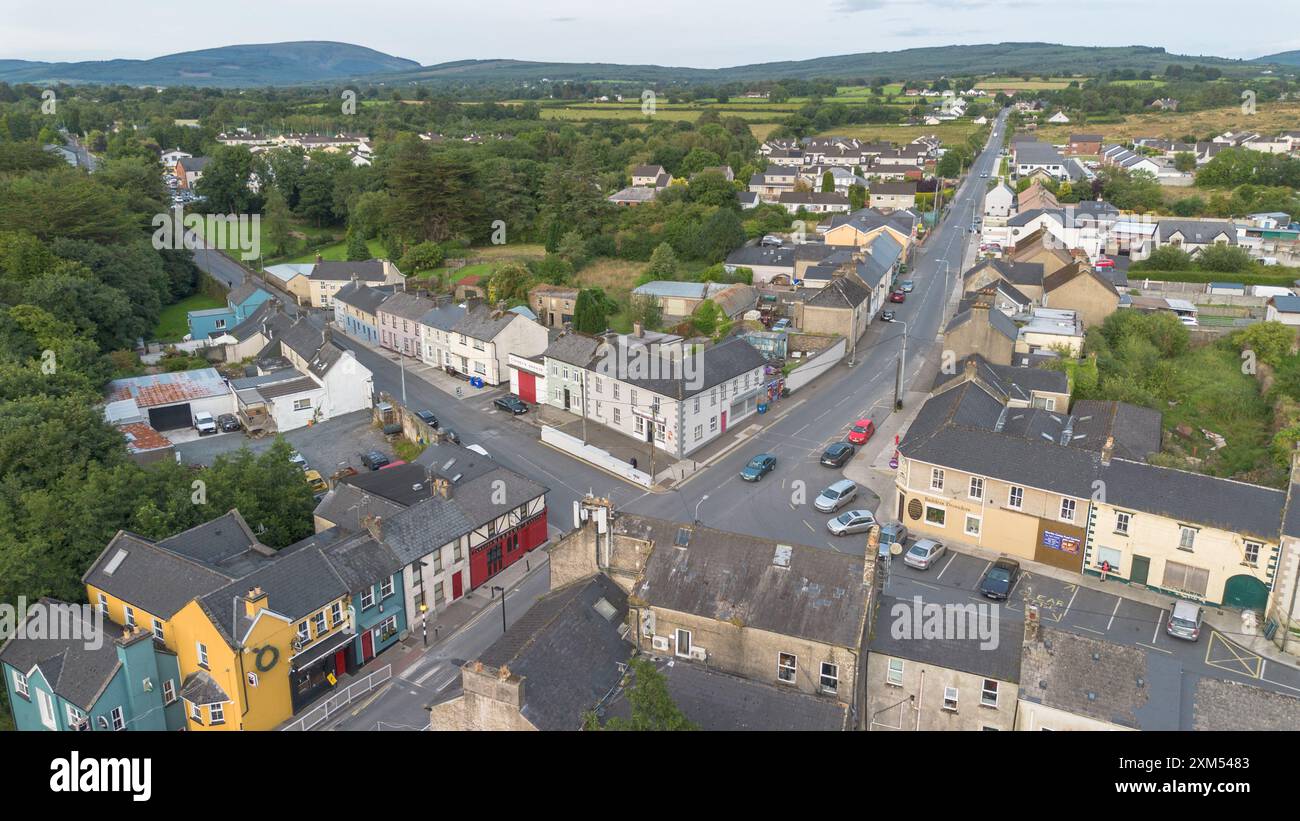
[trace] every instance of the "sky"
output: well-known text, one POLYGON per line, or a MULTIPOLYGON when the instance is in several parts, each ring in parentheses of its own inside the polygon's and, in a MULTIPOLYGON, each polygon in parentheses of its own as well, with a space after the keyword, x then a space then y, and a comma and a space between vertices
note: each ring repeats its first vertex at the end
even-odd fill
POLYGON ((329 39, 361 45, 426 65, 453 60, 499 58, 547 61, 641 63, 709 68, 852 53, 960 44, 1031 41, 1083 45, 1155 45, 1180 54, 1249 58, 1300 48, 1300 1, 1282 0, 1252 14, 1230 14, 1221 0, 1088 0, 1078 3, 1043 0, 484 0, 470 3, 427 0, 222 0, 192 8, 139 0, 60 0, 54 14, 48 1, 4 0, 0 40, 0 59, 71 61, 122 58, 145 59, 175 52, 235 44, 329 39))

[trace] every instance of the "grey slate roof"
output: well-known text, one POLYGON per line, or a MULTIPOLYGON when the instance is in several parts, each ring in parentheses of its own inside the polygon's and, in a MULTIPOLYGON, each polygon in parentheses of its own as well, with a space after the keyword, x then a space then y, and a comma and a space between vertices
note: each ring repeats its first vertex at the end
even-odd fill
POLYGON ((643 388, 669 398, 685 399, 710 389, 737 376, 763 367, 767 360, 747 341, 739 337, 733 337, 693 355, 694 361, 694 371, 688 366, 681 367, 682 378, 635 378, 631 376, 620 376, 620 381, 633 386, 643 388))
POLYGON ((1284 535, 1293 537, 1300 538, 1300 484, 1292 483, 1288 489, 1289 502, 1286 508, 1282 531, 1284 535))
POLYGON ((974 360, 979 375, 987 382, 994 386, 1004 395, 1015 400, 1030 402, 1032 391, 1068 393, 1068 377, 1065 372, 1040 368, 1016 367, 990 363, 978 354, 971 354, 959 362, 956 371, 951 374, 939 373, 932 388, 934 391, 953 380, 964 377, 966 363, 974 360))
POLYGON ((993 268, 1001 277, 1014 285, 1042 286, 1044 277, 1044 268, 1042 263, 1032 263, 1010 262, 999 259, 986 259, 966 271, 963 275, 963 279, 968 279, 974 274, 986 268, 993 268))
POLYGON ((375 494, 368 493, 347 483, 339 483, 324 496, 313 511, 315 515, 339 527, 346 532, 356 532, 363 527, 363 519, 367 516, 389 517, 402 510, 404 506, 375 494))
POLYGON ((323 547, 325 558, 351 593, 356 593, 369 588, 378 581, 390 577, 404 567, 394 552, 384 544, 373 539, 369 533, 365 532, 333 542, 323 547))
POLYGON ((915 225, 916 215, 905 209, 896 210, 886 214, 871 208, 863 208, 848 214, 839 214, 832 216, 828 223, 828 228, 834 228, 846 224, 851 225, 861 232, 866 233, 882 226, 889 226, 906 235, 910 235, 915 225))
POLYGON ((381 304, 394 295, 394 286, 371 286, 362 281, 347 283, 333 295, 332 299, 352 307, 365 313, 374 315, 381 304))
POLYGON ((260 587, 267 595, 267 607, 293 620, 300 619, 351 592, 348 586, 325 558, 319 546, 292 551, 248 575, 202 597, 201 604, 217 626, 223 629, 229 638, 240 638, 247 626, 242 605, 235 606, 235 598, 245 596, 253 587, 260 587))
POLYGON ((408 320, 417 321, 435 307, 436 303, 430 299, 410 292, 396 291, 381 303, 379 310, 387 314, 408 320))
POLYGON ((1157 223, 1157 234, 1160 242, 1167 242, 1174 233, 1181 232, 1186 243, 1193 244, 1207 244, 1213 242, 1218 234, 1222 233, 1226 235, 1227 243, 1231 245, 1237 244, 1237 232, 1234 224, 1226 221, 1214 221, 1162 219, 1157 223))
POLYGON ((491 341, 512 322, 520 317, 516 314, 506 311, 498 314, 495 309, 481 303, 477 303, 467 308, 465 315, 453 326, 453 331, 474 339, 485 341, 491 341))
POLYGON ((1073 435, 1069 445, 1100 452, 1108 437, 1114 438, 1114 456, 1134 461, 1145 461, 1150 454, 1160 452, 1162 437, 1162 415, 1158 411, 1121 402, 1096 400, 1078 400, 1070 411, 1074 418, 1073 435))
POLYGON ((1052 144, 1035 141, 1016 143, 1014 150, 1016 164, 1041 165, 1065 165, 1065 160, 1052 144))
POLYGON ((925 616, 923 596, 904 599, 882 594, 867 652, 910 660, 952 670, 1014 683, 1020 682, 1023 622, 1009 618, 989 619, 981 626, 996 627, 996 646, 986 648, 978 634, 964 638, 924 638, 916 634, 914 623, 916 615, 925 616), (908 630, 894 630, 895 624, 908 630))
POLYGON ((601 339, 574 332, 570 332, 556 338, 543 353, 544 358, 551 359, 582 367, 589 365, 602 341, 601 339))
POLYGON ((1013 341, 1018 338, 1019 330, 1013 321, 999 310, 991 309, 977 311, 973 306, 955 315, 945 328, 945 333, 949 333, 965 323, 973 320, 977 313, 987 315, 987 321, 997 331, 1013 341))
POLYGON ((184 678, 179 691, 179 697, 190 703, 199 705, 222 704, 232 701, 224 690, 207 671, 199 670, 184 678))
MULTIPOLYGON (((237 306, 241 305, 251 296, 260 291, 266 292, 257 285, 255 281, 249 279, 237 286, 228 293, 227 298, 227 304, 237 306)), ((271 296, 268 292, 268 297, 271 296)))
POLYGON ((810 298, 806 300, 806 304, 819 307, 848 309, 859 305, 869 300, 871 293, 863 284, 854 277, 836 277, 810 298))
POLYGON ((739 620, 744 626, 842 647, 858 647, 864 623, 867 592, 863 584, 863 557, 801 545, 779 545, 775 541, 701 527, 683 528, 678 522, 624 514, 615 519, 616 532, 652 541, 655 545, 634 594, 651 605, 722 621, 739 620), (788 567, 777 566, 775 558, 778 547, 789 548, 788 567), (689 531, 689 543, 683 549, 676 544, 679 529, 689 531))
POLYGON ((83 576, 81 582, 106 591, 115 597, 162 619, 169 619, 194 598, 223 587, 233 577, 196 560, 164 549, 135 534, 120 530, 83 576), (124 556, 110 573, 107 568, 122 551, 124 556))
POLYGON ((795 258, 795 249, 785 246, 773 247, 751 246, 744 246, 733 251, 726 258, 726 264, 745 267, 758 266, 769 266, 789 268, 793 269, 795 258))
POLYGON ((450 332, 466 313, 466 308, 461 305, 449 303, 433 307, 418 319, 421 324, 440 330, 450 332))
POLYGON ((633 647, 618 634, 627 614, 627 596, 612 580, 600 573, 587 580, 575 582, 541 598, 479 657, 485 665, 508 667, 511 672, 524 677, 522 715, 541 730, 580 730, 586 712, 595 709, 618 684, 633 647), (609 619, 594 608, 602 599, 614 609, 609 619))

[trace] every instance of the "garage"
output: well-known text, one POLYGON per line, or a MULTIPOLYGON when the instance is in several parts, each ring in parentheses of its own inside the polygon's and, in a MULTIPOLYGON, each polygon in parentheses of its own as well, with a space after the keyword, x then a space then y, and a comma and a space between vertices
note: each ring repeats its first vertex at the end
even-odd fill
POLYGON ((190 427, 192 423, 191 405, 186 403, 148 409, 149 425, 156 430, 161 431, 173 430, 190 427))
POLYGON ((531 373, 524 371, 518 371, 518 385, 517 396, 526 402, 536 403, 536 377, 531 373))

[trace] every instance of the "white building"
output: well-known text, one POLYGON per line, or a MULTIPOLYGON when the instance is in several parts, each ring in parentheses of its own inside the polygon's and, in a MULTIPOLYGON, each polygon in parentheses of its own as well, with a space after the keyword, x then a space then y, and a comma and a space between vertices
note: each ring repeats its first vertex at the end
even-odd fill
MULTIPOLYGON (((488 307, 478 301, 467 305, 465 315, 447 332, 443 366, 470 377, 479 377, 488 385, 498 385, 510 379, 508 358, 510 354, 529 357, 541 354, 548 345, 548 331, 544 326, 518 313, 488 307)), ((422 338, 427 342, 429 338, 422 331, 422 338)))

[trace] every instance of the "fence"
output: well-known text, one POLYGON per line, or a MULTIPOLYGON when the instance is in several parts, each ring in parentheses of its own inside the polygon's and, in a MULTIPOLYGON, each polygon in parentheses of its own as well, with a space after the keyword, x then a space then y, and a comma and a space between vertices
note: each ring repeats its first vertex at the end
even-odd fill
POLYGON ((365 678, 350 685, 345 689, 330 696, 319 706, 309 711, 299 719, 281 728, 284 731, 296 730, 301 731, 311 730, 326 720, 332 715, 342 710, 359 697, 371 692, 379 685, 390 679, 392 675, 392 668, 390 663, 365 678))
POLYGON ((634 468, 628 463, 593 445, 585 444, 579 439, 550 426, 543 426, 541 430, 541 441, 545 443, 645 487, 650 487, 653 481, 649 474, 634 468))
POLYGON ((847 340, 842 338, 838 342, 828 347, 793 370, 785 379, 785 387, 792 393, 811 382, 830 369, 844 357, 847 347, 847 340))

